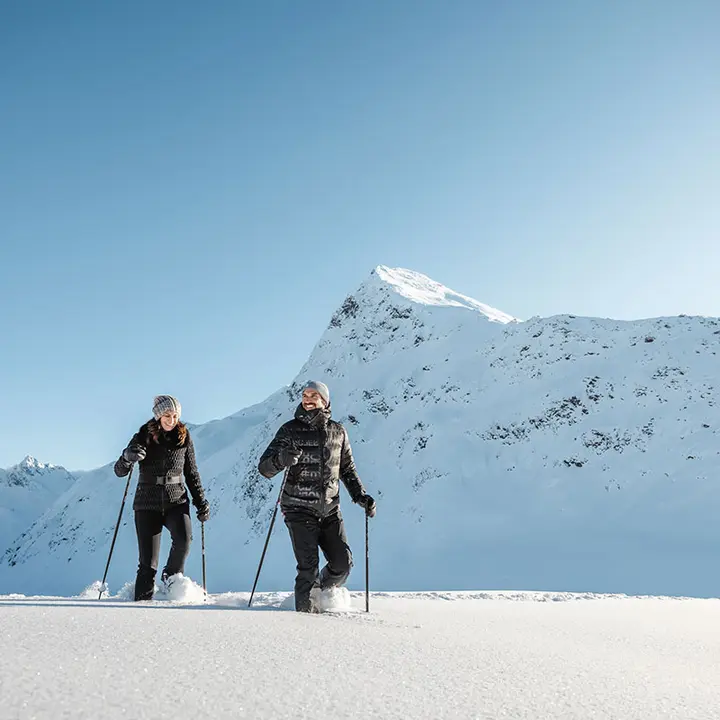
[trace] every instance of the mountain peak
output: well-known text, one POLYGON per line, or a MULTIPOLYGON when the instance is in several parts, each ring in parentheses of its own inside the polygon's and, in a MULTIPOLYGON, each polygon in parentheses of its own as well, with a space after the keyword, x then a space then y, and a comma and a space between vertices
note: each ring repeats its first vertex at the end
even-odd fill
POLYGON ((472 298, 456 292, 421 273, 403 268, 390 268, 380 264, 372 271, 370 283, 378 287, 388 288, 395 293, 408 300, 422 305, 462 307, 479 312, 492 321, 503 323, 509 323, 517 319, 501 311, 477 301, 472 298))
POLYGON ((22 469, 35 470, 42 469, 52 466, 42 463, 32 456, 27 454, 24 459, 19 463, 18 467, 22 469))
POLYGON ((49 463, 45 463, 41 462, 31 455, 26 455, 22 461, 16 465, 8 469, 8 472, 18 472, 28 474, 34 474, 57 469, 62 469, 49 463))
POLYGON ((363 362, 369 362, 383 355, 388 357, 432 340, 446 339, 462 332, 471 333, 475 345, 482 343, 490 336, 503 331, 503 326, 517 321, 509 315, 452 290, 422 274, 408 269, 378 265, 355 292, 347 296, 341 306, 332 316, 328 327, 299 373, 298 378, 307 378, 309 373, 318 376, 340 372, 339 367, 350 357, 363 362))

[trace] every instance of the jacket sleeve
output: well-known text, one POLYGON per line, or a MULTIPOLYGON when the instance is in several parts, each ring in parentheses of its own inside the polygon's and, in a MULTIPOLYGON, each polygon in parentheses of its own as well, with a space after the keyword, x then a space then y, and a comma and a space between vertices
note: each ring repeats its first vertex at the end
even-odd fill
POLYGON ((262 455, 259 462, 258 467, 260 474, 267 478, 271 478, 284 469, 279 462, 278 454, 281 448, 286 447, 292 444, 292 435, 286 423, 278 431, 275 436, 262 455))
POLYGON ((192 498, 193 505, 199 509, 206 501, 196 460, 193 440, 188 430, 184 467, 183 472, 188 489, 192 498))
MULTIPOLYGON (((126 477, 132 468, 132 463, 127 462, 121 453, 121 455, 114 465, 114 473, 119 477, 126 477)), ((137 432, 135 433, 126 448, 133 447, 137 447, 141 446, 147 449, 147 437, 142 433, 143 427, 137 432)))
POLYGON ((354 461, 347 431, 343 426, 342 430, 343 434, 340 463, 340 477, 348 491, 353 502, 357 502, 365 494, 365 490, 357 472, 354 461))

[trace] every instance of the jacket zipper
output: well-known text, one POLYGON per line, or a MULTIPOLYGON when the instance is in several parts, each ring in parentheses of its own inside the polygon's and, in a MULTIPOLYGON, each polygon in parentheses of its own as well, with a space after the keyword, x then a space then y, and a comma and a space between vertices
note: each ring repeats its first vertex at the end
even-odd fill
POLYGON ((324 451, 327 437, 326 436, 326 429, 319 429, 319 435, 320 469, 321 483, 320 510, 321 517, 324 517, 325 513, 325 497, 326 493, 324 468, 325 464, 324 457, 324 451))
POLYGON ((165 502, 166 496, 167 464, 167 450, 168 449, 164 448, 163 463, 163 474, 165 481, 161 487, 161 504, 163 516, 165 513, 165 502))

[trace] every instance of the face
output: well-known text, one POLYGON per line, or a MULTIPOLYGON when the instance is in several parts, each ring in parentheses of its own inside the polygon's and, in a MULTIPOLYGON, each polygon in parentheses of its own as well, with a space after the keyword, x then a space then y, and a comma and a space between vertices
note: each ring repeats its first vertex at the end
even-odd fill
POLYGON ((308 411, 325 407, 325 403, 321 395, 315 390, 311 388, 307 388, 303 390, 302 397, 302 405, 305 410, 308 411))
POLYGON ((168 411, 161 415, 160 420, 161 425, 163 429, 167 432, 171 431, 177 424, 179 420, 179 416, 177 412, 172 412, 168 411))

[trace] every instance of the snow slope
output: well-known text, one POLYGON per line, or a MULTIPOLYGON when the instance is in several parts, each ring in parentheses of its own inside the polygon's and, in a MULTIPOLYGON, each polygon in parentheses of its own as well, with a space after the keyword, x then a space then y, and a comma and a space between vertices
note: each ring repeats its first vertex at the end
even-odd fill
POLYGON ((126 718, 187 720, 200 717, 269 719, 294 718, 455 718, 562 720, 677 718, 699 720, 716 717, 720 699, 717 675, 720 664, 720 601, 649 598, 610 598, 553 594, 440 595, 393 594, 372 598, 371 614, 361 612, 362 598, 354 598, 358 611, 313 616, 280 610, 281 597, 261 597, 257 610, 245 610, 246 595, 213 596, 209 605, 183 606, 159 602, 139 605, 114 601, 9 597, 0 598, 0 688, 4 720, 84 720, 126 718))
MULTIPOLYGON (((410 271, 380 267, 341 305, 293 382, 256 406, 192 429, 213 515, 207 526, 208 583, 213 592, 250 588, 281 478, 268 482, 256 472, 257 459, 280 424, 292 415, 302 383, 309 378, 325 380, 332 390, 334 416, 348 427, 360 474, 380 509, 371 524, 372 587, 386 590, 457 589, 540 589, 708 596, 720 594, 720 574, 713 572, 720 554, 720 485, 717 480, 720 409, 716 384, 720 323, 716 318, 680 317, 629 321, 563 316, 518 321, 410 271)), ((86 474, 7 551, 0 565, 0 592, 73 594, 102 572, 124 486, 107 466, 86 474)), ((286 531, 279 522, 263 571, 260 589, 287 589, 295 571, 286 531)), ((131 512, 126 512, 108 581, 113 591, 132 578, 137 557, 131 512)), ((343 506, 355 557, 363 556, 363 514, 344 497, 343 506)), ((200 554, 197 540, 187 573, 200 577, 200 554)), ((351 588, 362 586, 361 571, 351 576, 351 588)), ((128 428, 127 438, 118 438, 118 454, 135 429, 128 428)))

